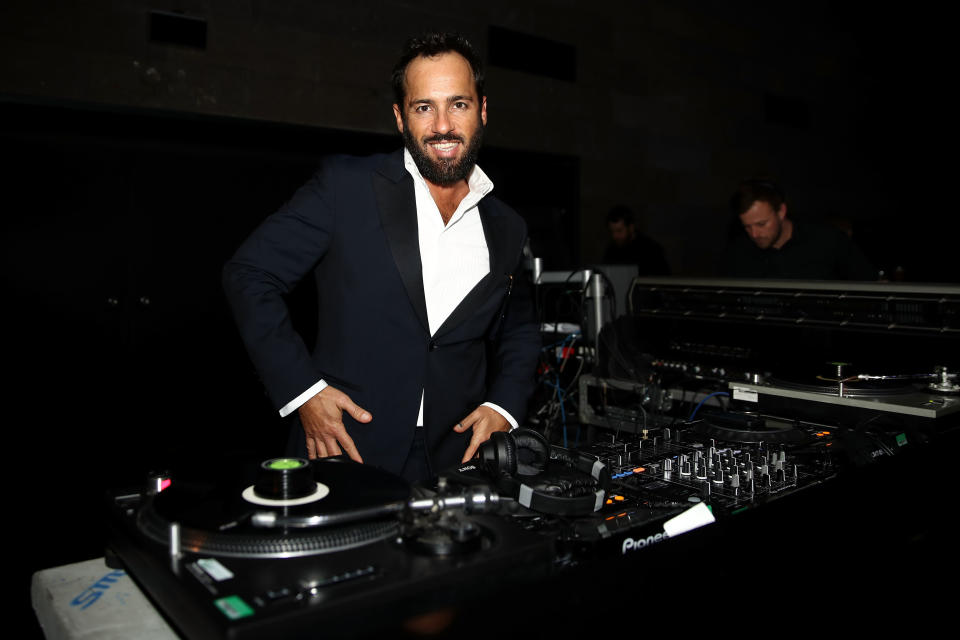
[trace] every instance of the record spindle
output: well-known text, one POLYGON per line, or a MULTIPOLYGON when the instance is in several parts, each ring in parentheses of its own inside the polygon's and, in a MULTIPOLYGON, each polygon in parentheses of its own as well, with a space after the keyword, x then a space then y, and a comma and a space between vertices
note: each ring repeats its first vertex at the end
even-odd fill
POLYGON ((258 478, 254 486, 254 493, 261 498, 273 500, 289 500, 307 497, 317 492, 317 486, 309 461, 299 458, 276 458, 262 462, 258 478))

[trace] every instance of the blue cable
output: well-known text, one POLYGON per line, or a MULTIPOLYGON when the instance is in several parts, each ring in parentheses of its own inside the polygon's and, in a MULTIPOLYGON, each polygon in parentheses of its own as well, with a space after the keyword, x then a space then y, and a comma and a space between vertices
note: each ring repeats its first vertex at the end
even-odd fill
POLYGON ((698 404, 691 414, 687 421, 689 422, 692 421, 698 410, 703 405, 705 401, 711 397, 720 395, 727 396, 731 395, 727 392, 721 392, 712 393, 704 397, 698 404))
POLYGON ((567 442, 567 431, 566 420, 563 395, 565 395, 559 383, 559 376, 558 379, 554 386, 555 386, 561 414, 562 429, 564 446, 565 448, 568 446, 567 442))
POLYGON ((580 335, 579 330, 565 337, 561 340, 548 345, 542 347, 542 350, 547 350, 566 343, 572 340, 580 335))

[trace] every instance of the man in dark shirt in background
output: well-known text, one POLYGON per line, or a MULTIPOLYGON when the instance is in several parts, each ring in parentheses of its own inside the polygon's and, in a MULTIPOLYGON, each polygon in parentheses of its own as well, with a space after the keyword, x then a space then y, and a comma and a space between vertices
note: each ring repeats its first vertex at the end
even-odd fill
POLYGON ((603 259, 603 264, 637 264, 639 276, 656 275, 670 275, 670 269, 661 246, 653 239, 638 231, 632 210, 622 205, 611 209, 607 216, 607 223, 611 241, 605 251, 603 259))
POLYGON ((727 248, 721 267, 722 275, 733 277, 820 280, 877 280, 877 272, 862 252, 847 235, 834 228, 810 222, 799 222, 787 216, 787 206, 781 189, 773 182, 763 179, 750 179, 742 182, 730 200, 731 211, 737 217, 745 232, 734 239, 727 248))

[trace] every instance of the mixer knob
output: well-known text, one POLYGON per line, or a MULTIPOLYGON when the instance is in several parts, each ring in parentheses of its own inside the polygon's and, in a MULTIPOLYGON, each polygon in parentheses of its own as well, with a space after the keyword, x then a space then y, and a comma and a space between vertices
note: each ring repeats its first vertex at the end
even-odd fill
POLYGON ((716 471, 713 478, 713 482, 716 484, 721 485, 724 483, 724 476, 722 467, 717 467, 716 471))
POLYGON ((729 486, 734 489, 738 489, 740 485, 740 477, 738 472, 735 472, 730 475, 730 482, 729 486))

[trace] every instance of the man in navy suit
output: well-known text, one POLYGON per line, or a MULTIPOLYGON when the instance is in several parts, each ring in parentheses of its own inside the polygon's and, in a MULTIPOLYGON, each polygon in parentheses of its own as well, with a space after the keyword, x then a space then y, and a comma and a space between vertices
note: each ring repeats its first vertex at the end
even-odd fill
POLYGON ((541 342, 520 266, 527 230, 521 217, 490 194, 493 184, 475 163, 487 117, 481 62, 473 47, 457 34, 431 34, 410 40, 393 72, 394 114, 405 148, 389 155, 327 158, 312 179, 248 238, 224 268, 224 283, 242 338, 270 396, 281 414, 295 417, 289 453, 317 457, 346 454, 355 460, 381 467, 415 481, 426 481, 440 471, 470 459, 493 432, 511 430, 524 418, 541 342), (319 304, 317 341, 312 354, 292 327, 283 296, 313 269, 319 304))

